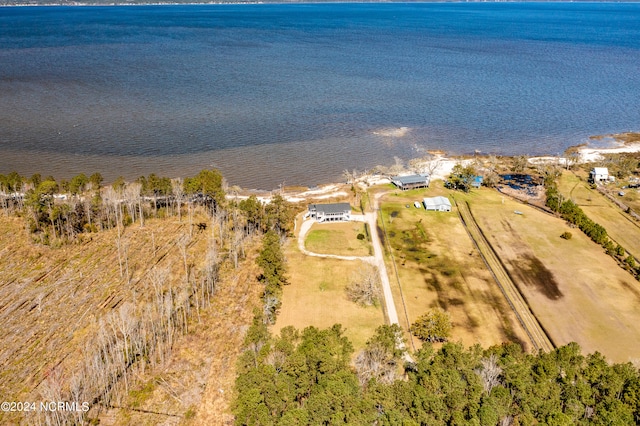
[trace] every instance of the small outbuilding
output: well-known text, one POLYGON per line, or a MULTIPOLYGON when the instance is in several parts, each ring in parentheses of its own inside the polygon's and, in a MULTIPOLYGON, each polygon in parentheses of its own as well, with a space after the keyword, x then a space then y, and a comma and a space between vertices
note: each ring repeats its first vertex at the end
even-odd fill
POLYGON ((608 168, 604 167, 594 167, 590 172, 590 177, 591 181, 595 183, 596 182, 608 181, 609 179, 609 175, 608 168))
POLYGON ((482 186, 483 180, 484 179, 483 176, 474 176, 474 177, 471 183, 471 186, 475 188, 479 188, 482 186))
POLYGON ((429 186, 430 180, 430 175, 410 175, 408 176, 396 176, 391 178, 391 182, 395 185, 402 190, 407 190, 421 188, 425 188, 429 186))
POLYGON ((424 198, 423 201, 424 206, 427 211, 435 211, 450 212, 452 207, 450 200, 446 197, 442 196, 438 196, 436 197, 424 198))
POLYGON ((329 204, 309 204, 307 216, 313 218, 318 222, 351 221, 351 207, 349 203, 331 203, 329 204))

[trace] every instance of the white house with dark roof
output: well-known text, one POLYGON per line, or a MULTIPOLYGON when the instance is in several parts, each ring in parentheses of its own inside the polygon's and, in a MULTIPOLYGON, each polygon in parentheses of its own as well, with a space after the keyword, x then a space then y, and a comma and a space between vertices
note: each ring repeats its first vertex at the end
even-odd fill
POLYGON ((450 212, 452 207, 450 200, 446 197, 442 196, 435 196, 437 197, 424 198, 423 201, 424 206, 427 211, 435 211, 450 212))
POLYGON ((396 176, 391 178, 391 182, 395 185, 402 190, 406 190, 420 188, 425 188, 429 186, 430 180, 430 175, 410 175, 408 176, 396 176))
POLYGON ((331 203, 329 204, 309 204, 307 216, 313 218, 318 222, 347 221, 351 221, 351 207, 349 203, 331 203))

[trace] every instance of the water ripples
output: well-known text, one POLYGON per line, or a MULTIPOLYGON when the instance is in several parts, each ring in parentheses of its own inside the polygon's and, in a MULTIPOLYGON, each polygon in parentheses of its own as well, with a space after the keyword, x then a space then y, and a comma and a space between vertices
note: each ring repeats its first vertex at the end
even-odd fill
POLYGON ((415 146, 458 154, 479 151, 504 154, 556 154, 594 134, 638 130, 640 81, 640 6, 629 4, 578 4, 548 5, 524 4, 253 5, 102 8, 4 8, 0 16, 0 172, 42 173, 67 178, 77 173, 99 171, 110 180, 120 175, 131 178, 152 172, 170 176, 188 176, 205 167, 219 167, 232 184, 267 189, 282 183, 312 185, 338 178, 343 169, 362 169, 415 155, 415 146), (608 19, 616 20, 616 32, 604 33, 612 25, 608 19), (593 13, 605 8, 610 14, 593 13))

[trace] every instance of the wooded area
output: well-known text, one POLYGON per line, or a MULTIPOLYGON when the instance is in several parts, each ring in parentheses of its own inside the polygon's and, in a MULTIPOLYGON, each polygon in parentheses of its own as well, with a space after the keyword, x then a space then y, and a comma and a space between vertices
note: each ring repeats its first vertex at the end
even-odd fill
POLYGON ((519 345, 511 343, 484 349, 477 345, 467 348, 455 343, 446 343, 438 350, 426 343, 414 356, 414 362, 402 364, 402 351, 396 349, 400 331, 388 326, 381 326, 356 358, 355 367, 350 364, 353 349, 340 324, 322 331, 311 326, 301 331, 288 326, 277 336, 270 336, 264 324, 257 320, 247 334, 244 353, 239 364, 234 411, 238 425, 349 424, 412 425, 528 425, 532 424, 567 425, 587 424, 602 425, 631 425, 640 422, 640 373, 630 363, 609 365, 601 354, 581 355, 579 346, 574 343, 556 349, 549 353, 525 354, 519 345))

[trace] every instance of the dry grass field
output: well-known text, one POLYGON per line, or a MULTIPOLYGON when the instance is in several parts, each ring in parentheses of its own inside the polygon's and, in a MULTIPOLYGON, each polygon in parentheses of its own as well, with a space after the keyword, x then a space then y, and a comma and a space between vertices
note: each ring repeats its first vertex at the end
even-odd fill
POLYGON ((636 309, 640 301, 640 284, 597 245, 576 228, 570 228, 565 221, 504 197, 492 190, 482 189, 467 195, 460 194, 455 196, 469 202, 473 214, 487 238, 500 257, 540 322, 556 345, 561 345, 575 340, 587 352, 599 351, 615 362, 637 360, 640 353, 640 310, 636 309), (566 230, 574 235, 569 241, 559 237, 566 230), (514 214, 517 209, 522 215, 514 214))
MULTIPOLYGON (((386 231, 385 252, 391 246, 394 261, 388 256, 388 271, 401 324, 406 328, 407 322, 412 323, 429 309, 441 307, 450 314, 453 322, 452 341, 462 341, 464 345, 480 344, 486 347, 508 341, 518 342, 528 349, 530 344, 526 335, 465 230, 455 210, 451 212, 428 212, 414 207, 412 203, 427 196, 448 195, 449 191, 442 188, 441 182, 434 182, 429 190, 396 191, 381 198, 381 209, 386 231), (406 315, 395 273, 396 268, 406 308, 406 315)), ((414 339, 417 348, 420 342, 414 339)))
POLYGON ((383 311, 381 306, 362 307, 348 300, 346 296, 345 287, 364 264, 360 261, 350 261, 306 256, 298 250, 296 242, 292 238, 285 248, 290 285, 284 287, 282 304, 282 308, 272 332, 277 333, 284 327, 292 325, 299 329, 309 326, 325 328, 337 323, 342 324, 346 330, 345 335, 350 338, 355 348, 361 348, 372 335, 375 329, 384 323, 383 311))
POLYGON ((323 254, 329 254, 349 256, 368 256, 372 255, 372 249, 371 244, 367 241, 368 234, 365 228, 365 224, 360 222, 339 222, 337 223, 314 223, 305 240, 305 248, 312 252, 323 254), (358 234, 362 234, 365 238, 361 240, 357 239, 358 234))
POLYGON ((612 239, 623 246, 628 252, 632 254, 638 259, 640 259, 640 224, 636 221, 632 219, 603 195, 596 190, 590 188, 587 182, 578 178, 575 174, 565 171, 559 180, 558 187, 562 195, 573 200, 576 204, 580 206, 588 217, 605 228, 612 239))
POLYGON ((624 189, 624 196, 620 197, 623 203, 628 206, 636 212, 640 212, 640 188, 633 188, 631 189, 624 189))

